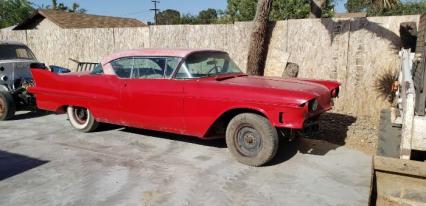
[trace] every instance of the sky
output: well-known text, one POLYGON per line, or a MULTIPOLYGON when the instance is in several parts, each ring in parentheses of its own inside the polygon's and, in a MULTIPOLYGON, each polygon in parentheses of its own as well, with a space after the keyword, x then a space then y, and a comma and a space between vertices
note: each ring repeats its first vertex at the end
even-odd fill
MULTIPOLYGON (((87 9, 87 13, 91 14, 136 18, 146 22, 153 21, 153 11, 149 11, 154 7, 151 0, 58 0, 58 3, 62 2, 66 5, 70 5, 75 2, 79 4, 81 8, 87 9)), ((220 9, 226 9, 227 4, 227 0, 159 0, 158 8, 161 10, 170 9, 174 9, 179 11, 183 14, 198 14, 199 11, 209 8, 220 9)), ((51 4, 51 0, 30 0, 36 6, 49 5, 51 4)), ((337 0, 336 7, 337 12, 344 12, 345 10, 343 0, 337 0)))

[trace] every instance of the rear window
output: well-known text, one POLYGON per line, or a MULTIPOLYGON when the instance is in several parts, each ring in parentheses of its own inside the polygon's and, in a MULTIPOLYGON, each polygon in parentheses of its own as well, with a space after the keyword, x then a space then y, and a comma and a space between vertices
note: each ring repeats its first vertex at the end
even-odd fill
POLYGON ((0 45, 0 60, 17 59, 28 59, 35 60, 35 56, 34 55, 28 47, 20 45, 0 45))

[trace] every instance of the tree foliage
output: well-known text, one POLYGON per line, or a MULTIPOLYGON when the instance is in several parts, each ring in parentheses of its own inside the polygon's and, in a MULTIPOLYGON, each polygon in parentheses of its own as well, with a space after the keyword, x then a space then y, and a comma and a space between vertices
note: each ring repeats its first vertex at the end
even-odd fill
MULTIPOLYGON (((275 0, 272 2, 272 6, 270 14, 270 20, 277 20, 294 19, 305 18, 309 16, 310 8, 310 4, 311 0, 275 0)), ((249 21, 253 20, 255 15, 256 11, 257 0, 228 0, 228 4, 227 11, 228 15, 235 21, 249 21)), ((327 0, 323 9, 323 17, 329 17, 333 16, 334 12, 333 13, 334 6, 332 0, 327 0)))
POLYGON ((426 1, 405 1, 401 2, 399 1, 395 1, 380 3, 384 0, 377 0, 379 3, 372 3, 371 0, 348 0, 345 6, 348 12, 367 12, 369 16, 382 16, 399 15, 403 15, 420 14, 426 12, 426 1))
POLYGON ((200 21, 200 23, 207 24, 215 23, 218 18, 218 13, 215 9, 209 8, 210 9, 204 10, 199 12, 198 18, 200 21))
POLYGON ((26 0, 0 0, 0 28, 9 27, 17 24, 21 22, 31 14, 33 10, 33 8, 30 2, 26 0))
POLYGON ((211 8, 204 10, 200 11, 198 15, 194 15, 188 14, 181 15, 180 11, 169 9, 162 11, 157 14, 157 24, 163 25, 168 24, 207 24, 220 23, 221 19, 219 19, 219 16, 223 16, 224 12, 221 10, 217 10, 211 8))
POLYGON ((40 8, 47 9, 57 10, 69 12, 80 13, 84 13, 88 10, 82 8, 81 9, 79 4, 74 2, 71 6, 66 6, 63 2, 59 3, 55 0, 52 0, 52 4, 50 5, 45 6, 45 5, 40 6, 40 8))
POLYGON ((180 12, 175 10, 169 9, 162 11, 157 14, 157 24, 163 25, 170 24, 179 24, 181 21, 181 16, 180 12))

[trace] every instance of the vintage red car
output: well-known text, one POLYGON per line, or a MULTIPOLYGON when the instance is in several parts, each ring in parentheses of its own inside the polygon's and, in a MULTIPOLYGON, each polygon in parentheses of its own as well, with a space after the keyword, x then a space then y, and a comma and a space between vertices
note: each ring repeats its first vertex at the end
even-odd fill
POLYGON ((108 123, 193 136, 205 139, 225 137, 228 148, 238 161, 251 166, 260 166, 272 159, 276 154, 280 137, 290 135, 314 126, 319 115, 332 108, 332 99, 338 96, 339 83, 334 81, 299 79, 287 79, 267 77, 248 76, 241 71, 226 52, 213 50, 167 49, 141 49, 121 52, 107 57, 90 73, 80 73, 58 74, 46 70, 33 68, 32 73, 36 84, 29 91, 36 96, 37 106, 41 109, 68 114, 71 125, 77 129, 86 132, 94 131, 100 122, 108 123))

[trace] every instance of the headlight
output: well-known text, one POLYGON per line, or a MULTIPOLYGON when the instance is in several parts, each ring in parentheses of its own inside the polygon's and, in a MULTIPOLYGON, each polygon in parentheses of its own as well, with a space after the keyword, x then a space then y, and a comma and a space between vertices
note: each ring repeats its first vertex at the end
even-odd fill
POLYGON ((313 101, 312 99, 309 103, 309 111, 312 112, 316 111, 318 108, 319 103, 318 102, 315 98, 313 101))
POLYGON ((339 95, 339 88, 337 88, 331 91, 331 97, 334 98, 338 97, 339 95))

